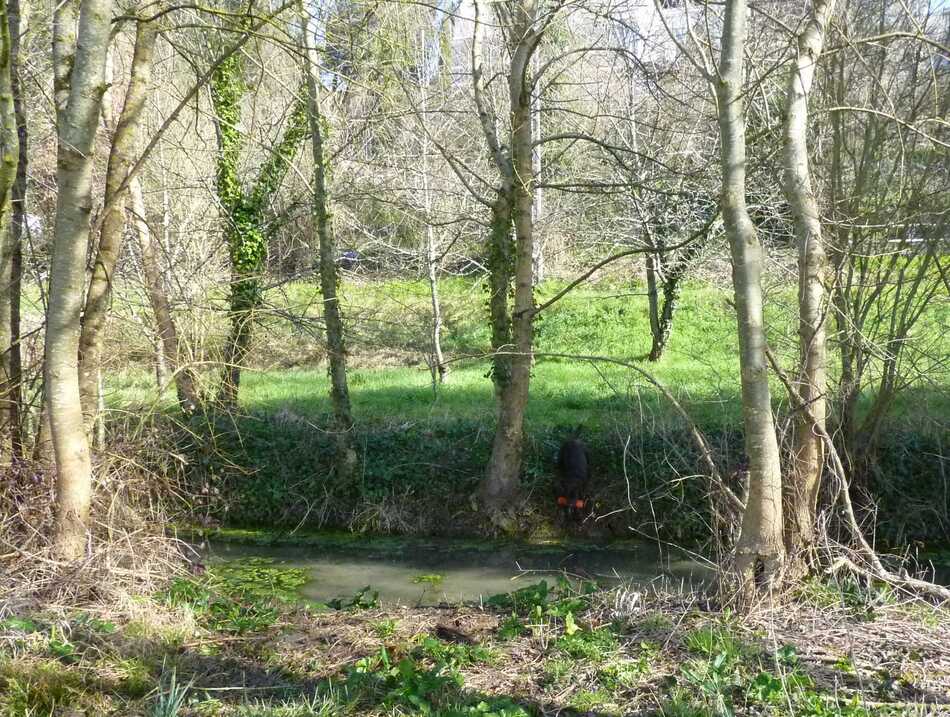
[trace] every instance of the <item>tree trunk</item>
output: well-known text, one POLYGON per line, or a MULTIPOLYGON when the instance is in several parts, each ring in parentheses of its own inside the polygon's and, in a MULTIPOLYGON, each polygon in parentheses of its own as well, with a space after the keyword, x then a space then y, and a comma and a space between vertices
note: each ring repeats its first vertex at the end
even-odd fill
POLYGON ((482 489, 482 497, 490 511, 497 511, 507 507, 516 495, 519 485, 522 419, 516 411, 511 410, 514 357, 509 354, 514 348, 512 341, 512 325, 508 302, 513 262, 513 248, 511 234, 511 203, 509 193, 501 193, 492 207, 491 230, 489 242, 489 292, 489 303, 491 330, 491 342, 493 354, 491 374, 495 392, 496 426, 487 473, 482 489))
MULTIPOLYGON (((194 374, 189 367, 181 365, 177 331, 165 290, 162 273, 159 262, 158 240, 151 232, 145 218, 146 212, 140 180, 133 178, 130 188, 134 227, 141 252, 146 288, 153 314, 158 340, 157 350, 161 351, 166 376, 170 373, 175 384, 178 401, 183 412, 190 413, 198 409, 199 401, 194 374)), ((163 387, 165 382, 160 376, 159 380, 163 387)))
POLYGON ((650 325, 652 341, 651 349, 648 358, 651 362, 659 360, 662 350, 660 338, 661 334, 660 319, 660 310, 658 280, 658 275, 662 259, 660 253, 652 251, 646 257, 646 272, 648 307, 648 316, 650 325))
POLYGON ((448 369, 441 345, 442 317, 438 283, 439 260, 438 249, 431 222, 427 221, 426 234, 427 266, 427 277, 430 289, 430 299, 432 310, 432 324, 431 328, 434 371, 433 379, 440 384, 444 382, 448 369))
POLYGON ((508 82, 511 123, 510 160, 503 151, 495 149, 498 143, 486 134, 502 175, 502 183, 492 210, 491 263, 491 295, 493 348, 497 356, 492 371, 496 389, 497 422, 487 475, 482 488, 483 498, 495 522, 505 528, 512 503, 519 489, 523 439, 523 423, 529 392, 534 315, 534 284, 533 165, 530 63, 540 37, 534 27, 538 8, 532 0, 523 0, 510 6, 511 26, 507 29, 510 55, 508 82), (507 311, 507 295, 512 267, 514 271, 514 303, 510 317, 507 311), (514 262, 510 256, 510 224, 515 228, 514 262), (499 351, 514 353, 500 361, 499 351))
POLYGON ((15 274, 15 247, 16 241, 11 221, 11 191, 17 175, 19 155, 17 117, 14 104, 13 69, 14 54, 11 39, 10 24, 5 3, 0 3, 0 451, 13 446, 18 420, 17 392, 11 362, 13 346, 19 342, 19 332, 13 333, 13 313, 15 274))
POLYGON ((800 371, 798 390, 807 410, 801 410, 795 418, 792 451, 794 463, 791 474, 790 505, 786 535, 790 556, 807 557, 814 544, 819 490, 824 462, 824 434, 826 414, 826 334, 827 298, 825 292, 827 265, 817 200, 812 187, 809 165, 807 132, 809 96, 817 64, 823 48, 825 28, 834 9, 835 0, 816 0, 805 28, 797 38, 797 52, 790 75, 787 93, 787 110, 784 131, 784 192, 792 212, 798 242, 800 371))
POLYGON ((20 38, 28 25, 28 10, 17 0, 8 0, 8 15, 11 55, 11 88, 18 135, 18 157, 16 174, 11 194, 10 251, 10 353, 8 366, 9 384, 8 397, 12 455, 22 457, 24 452, 23 443, 22 351, 20 340, 21 332, 21 291, 23 255, 22 242, 26 212, 27 169, 28 163, 28 132, 24 110, 19 66, 20 38))
MULTIPOLYGON (((439 254, 431 214, 431 193, 429 171, 429 138, 427 129, 423 126, 422 141, 422 177, 424 206, 426 229, 426 265, 432 311, 431 332, 433 360, 433 382, 441 384, 444 380, 448 370, 444 357, 441 344, 442 317, 438 286, 439 254)), ((422 86, 421 115, 424 124, 428 118, 428 88, 424 81, 422 86)), ((423 66, 428 67, 428 61, 425 55, 425 43, 423 37, 423 66)))
MULTIPOLYGON (((212 75, 211 92, 218 146, 217 156, 216 189, 219 201, 225 212, 225 233, 228 245, 231 273, 229 304, 230 331, 225 348, 223 373, 218 400, 225 409, 237 406, 241 372, 250 349, 255 314, 262 301, 262 275, 265 269, 268 244, 268 231, 264 219, 267 206, 279 188, 299 144, 308 132, 309 124, 305 104, 299 99, 292 109, 279 144, 266 159, 251 192, 247 193, 243 190, 238 164, 244 143, 240 129, 241 101, 245 91, 241 56, 237 52, 219 64, 212 75)), ((302 88, 298 97, 304 97, 302 88)))
MULTIPOLYGON (((305 70, 308 99, 308 112, 314 168, 313 212, 319 243, 321 288, 326 329, 330 382, 330 395, 334 418, 334 430, 336 441, 336 467, 339 479, 344 482, 354 477, 357 466, 357 456, 352 447, 353 420, 347 382, 345 336, 337 289, 338 285, 335 240, 330 214, 327 181, 327 158, 324 143, 324 131, 317 63, 309 44, 309 31, 305 70)), ((309 28, 306 14, 301 7, 301 16, 304 28, 309 28)))
MULTIPOLYGON (((540 92, 532 94, 530 103, 531 133, 533 146, 532 153, 532 176, 536 178, 540 176, 542 169, 542 146, 539 141, 542 133, 541 116, 542 110, 540 92)), ((544 281, 546 274, 545 249, 544 241, 535 240, 533 244, 532 254, 533 260, 533 280, 536 285, 544 281)), ((532 220, 534 227, 540 223, 544 210, 544 199, 542 190, 536 186, 533 190, 532 209, 532 220)), ((531 61, 532 72, 536 72, 540 66, 540 52, 535 52, 531 61)))
POLYGON ((56 220, 50 272, 49 304, 45 352, 45 368, 47 403, 57 472, 54 550, 64 560, 74 560, 82 556, 85 546, 92 490, 92 468, 80 396, 78 365, 79 336, 90 219, 94 143, 104 88, 105 63, 110 34, 112 4, 110 0, 81 0, 77 38, 74 46, 62 46, 63 39, 72 36, 69 24, 75 16, 75 0, 57 5, 54 24, 54 57, 57 99, 66 99, 57 115, 58 150, 56 220))
POLYGON ((114 133, 106 172, 104 201, 105 205, 95 260, 84 307, 79 349, 80 359, 79 367, 80 387, 87 432, 91 430, 97 412, 98 394, 98 375, 101 365, 103 334, 111 299, 113 275, 121 251, 125 228, 126 178, 133 161, 140 120, 151 78, 152 57, 157 35, 153 23, 138 21, 129 88, 114 133))
POLYGON ((724 222, 731 249, 740 350, 741 388, 746 450, 749 464, 749 490, 735 557, 735 570, 744 597, 751 598, 757 591, 773 584, 779 579, 784 560, 782 486, 780 459, 771 406, 768 380, 761 280, 763 253, 755 228, 748 213, 745 200, 745 128, 742 97, 744 76, 743 67, 747 9, 746 0, 726 0, 719 78, 715 79, 718 104, 723 182, 721 203, 724 222))

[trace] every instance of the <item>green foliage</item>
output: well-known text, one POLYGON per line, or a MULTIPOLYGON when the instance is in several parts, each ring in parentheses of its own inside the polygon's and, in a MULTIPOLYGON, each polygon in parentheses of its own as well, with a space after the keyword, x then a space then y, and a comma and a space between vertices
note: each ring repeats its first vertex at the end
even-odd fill
POLYGON ((349 672, 346 682, 347 689, 354 692, 375 693, 384 705, 401 705, 417 710, 422 714, 434 714, 437 703, 446 697, 451 691, 460 688, 464 682, 462 677, 457 671, 440 664, 430 668, 423 667, 408 657, 395 661, 391 659, 388 649, 384 647, 376 654, 356 661, 349 672))
POLYGON ((523 622, 517 615, 512 614, 504 619, 500 624, 498 632, 499 639, 505 641, 519 637, 527 633, 528 631, 523 622))
POLYGON ((895 604, 896 598, 891 588, 883 583, 867 583, 849 575, 842 578, 834 577, 830 579, 818 578, 809 578, 804 581, 799 589, 799 597, 804 601, 821 608, 844 608, 851 612, 853 616, 868 620, 874 620, 876 606, 895 604))
POLYGON ((397 621, 393 619, 384 619, 373 624, 373 630, 377 637, 385 639, 391 637, 396 633, 397 621))
POLYGON ((564 619, 569 613, 577 614, 588 606, 588 598, 597 588, 592 582, 582 582, 577 590, 567 579, 560 577, 552 589, 545 579, 512 592, 493 595, 485 600, 485 606, 523 616, 534 614, 540 608, 547 616, 564 619))
POLYGON ((578 710, 585 712, 591 712, 595 711, 600 712, 599 708, 611 704, 612 699, 610 694, 602 690, 591 691, 589 690, 580 690, 571 696, 571 705, 578 710))
POLYGON ((580 630, 570 635, 565 634, 558 639, 556 643, 557 648, 566 654, 576 659, 583 659, 593 662, 602 662, 607 659, 617 651, 619 645, 616 636, 612 630, 605 628, 601 628, 594 630, 580 630))
POLYGON ((718 715, 725 717, 730 717, 734 714, 733 699, 733 693, 741 687, 734 661, 725 653, 719 653, 710 659, 690 660, 681 668, 680 672, 686 681, 699 689, 704 702, 718 715))
POLYGON ((150 717, 177 717, 181 714, 188 692, 191 688, 192 683, 183 684, 178 681, 176 672, 173 668, 168 677, 167 681, 163 679, 150 713, 150 717))
POLYGON ((650 663, 642 656, 637 660, 613 660, 600 667, 597 674, 598 681, 603 688, 611 692, 617 692, 624 689, 630 689, 636 686, 644 675, 648 674, 650 663))
POLYGON ((8 630, 12 630, 24 633, 33 633, 38 631, 39 629, 34 621, 26 618, 11 617, 0 620, 0 629, 8 630))
POLYGON ((75 646, 69 639, 59 625, 55 624, 50 627, 49 639, 47 644, 49 652, 58 658, 62 661, 67 663, 74 662, 79 659, 75 646))
POLYGON ((526 615, 532 613, 535 607, 545 607, 550 597, 549 587, 547 581, 543 580, 535 584, 524 587, 512 592, 498 594, 491 596, 484 601, 486 606, 505 611, 510 611, 520 615, 526 615))
POLYGON ((495 651, 480 645, 473 645, 444 642, 431 636, 426 636, 421 639, 419 646, 413 651, 413 655, 418 658, 427 658, 433 662, 454 669, 458 669, 478 664, 495 664, 499 658, 495 651))
POLYGON ((265 630, 275 624, 278 619, 281 607, 298 599, 299 589, 307 580, 304 570, 275 566, 271 560, 257 558, 210 567, 205 575, 200 577, 175 579, 164 595, 165 601, 171 605, 186 605, 192 608, 201 622, 209 629, 238 634, 265 630))
POLYGON ((330 601, 326 604, 330 607, 337 610, 357 610, 372 609, 379 606, 379 595, 378 591, 373 591, 370 586, 365 586, 348 599, 337 598, 330 601))
POLYGON ((709 625, 690 632, 685 637, 685 645, 689 651, 711 657, 723 654, 729 660, 733 662, 740 657, 742 650, 742 644, 729 630, 727 626, 709 625))

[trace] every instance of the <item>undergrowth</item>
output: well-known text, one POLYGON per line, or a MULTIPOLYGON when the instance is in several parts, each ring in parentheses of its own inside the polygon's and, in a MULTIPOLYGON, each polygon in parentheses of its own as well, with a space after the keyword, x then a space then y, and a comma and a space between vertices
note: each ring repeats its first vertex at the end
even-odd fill
MULTIPOLYGON (((947 630, 946 615, 929 628, 913 622, 897 623, 886 607, 850 652, 831 640, 790 640, 745 618, 696 610, 690 596, 641 595, 638 608, 620 615, 615 597, 589 584, 547 580, 487 600, 484 608, 379 609, 356 596, 335 609, 302 607, 295 600, 303 576, 295 569, 255 560, 211 567, 202 575, 179 578, 149 601, 152 612, 133 622, 80 612, 14 617, 0 621, 0 715, 104 714, 161 717, 343 717, 395 715, 437 717, 536 717, 543 713, 615 715, 635 714, 716 716, 769 714, 783 717, 880 717, 903 714, 927 714, 938 691, 928 692, 924 685, 947 685, 950 675, 933 671, 935 655, 907 653, 903 642, 883 649, 869 637, 902 624, 911 642, 917 633, 936 645, 947 630), (438 637, 445 620, 452 620, 461 638, 438 637), (815 660, 815 647, 839 657, 833 664, 815 660)), ((849 617, 830 631, 861 630, 868 620, 849 617)), ((847 614, 817 611, 811 617, 847 614)))

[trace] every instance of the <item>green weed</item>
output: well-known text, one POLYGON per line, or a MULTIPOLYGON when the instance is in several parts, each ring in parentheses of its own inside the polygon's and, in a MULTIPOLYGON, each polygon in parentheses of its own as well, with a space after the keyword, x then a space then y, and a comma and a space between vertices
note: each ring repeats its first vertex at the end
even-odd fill
POLYGON ((616 635, 610 629, 604 628, 594 630, 580 630, 570 635, 565 634, 557 640, 556 646, 559 650, 576 659, 583 659, 593 662, 603 662, 619 649, 616 635))
POLYGON ((372 624, 372 629, 375 635, 380 638, 383 639, 391 637, 396 633, 397 621, 393 619, 385 619, 372 624))
POLYGON ((307 580, 304 570, 277 566, 270 560, 255 558, 210 567, 205 575, 197 578, 177 578, 164 594, 165 601, 172 606, 186 605, 192 608, 199 619, 209 629, 239 634, 262 631, 270 627, 277 621, 282 606, 295 601, 299 595, 299 589, 307 580))

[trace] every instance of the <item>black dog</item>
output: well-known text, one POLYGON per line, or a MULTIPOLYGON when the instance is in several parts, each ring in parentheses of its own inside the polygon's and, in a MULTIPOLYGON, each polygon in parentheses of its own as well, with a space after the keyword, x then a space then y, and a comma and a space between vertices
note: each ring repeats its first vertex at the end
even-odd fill
POLYGON ((568 516, 577 520, 588 503, 589 463, 588 454, 585 444, 579 438, 570 438, 562 443, 559 452, 557 465, 560 483, 557 504, 560 508, 565 510, 568 516))

